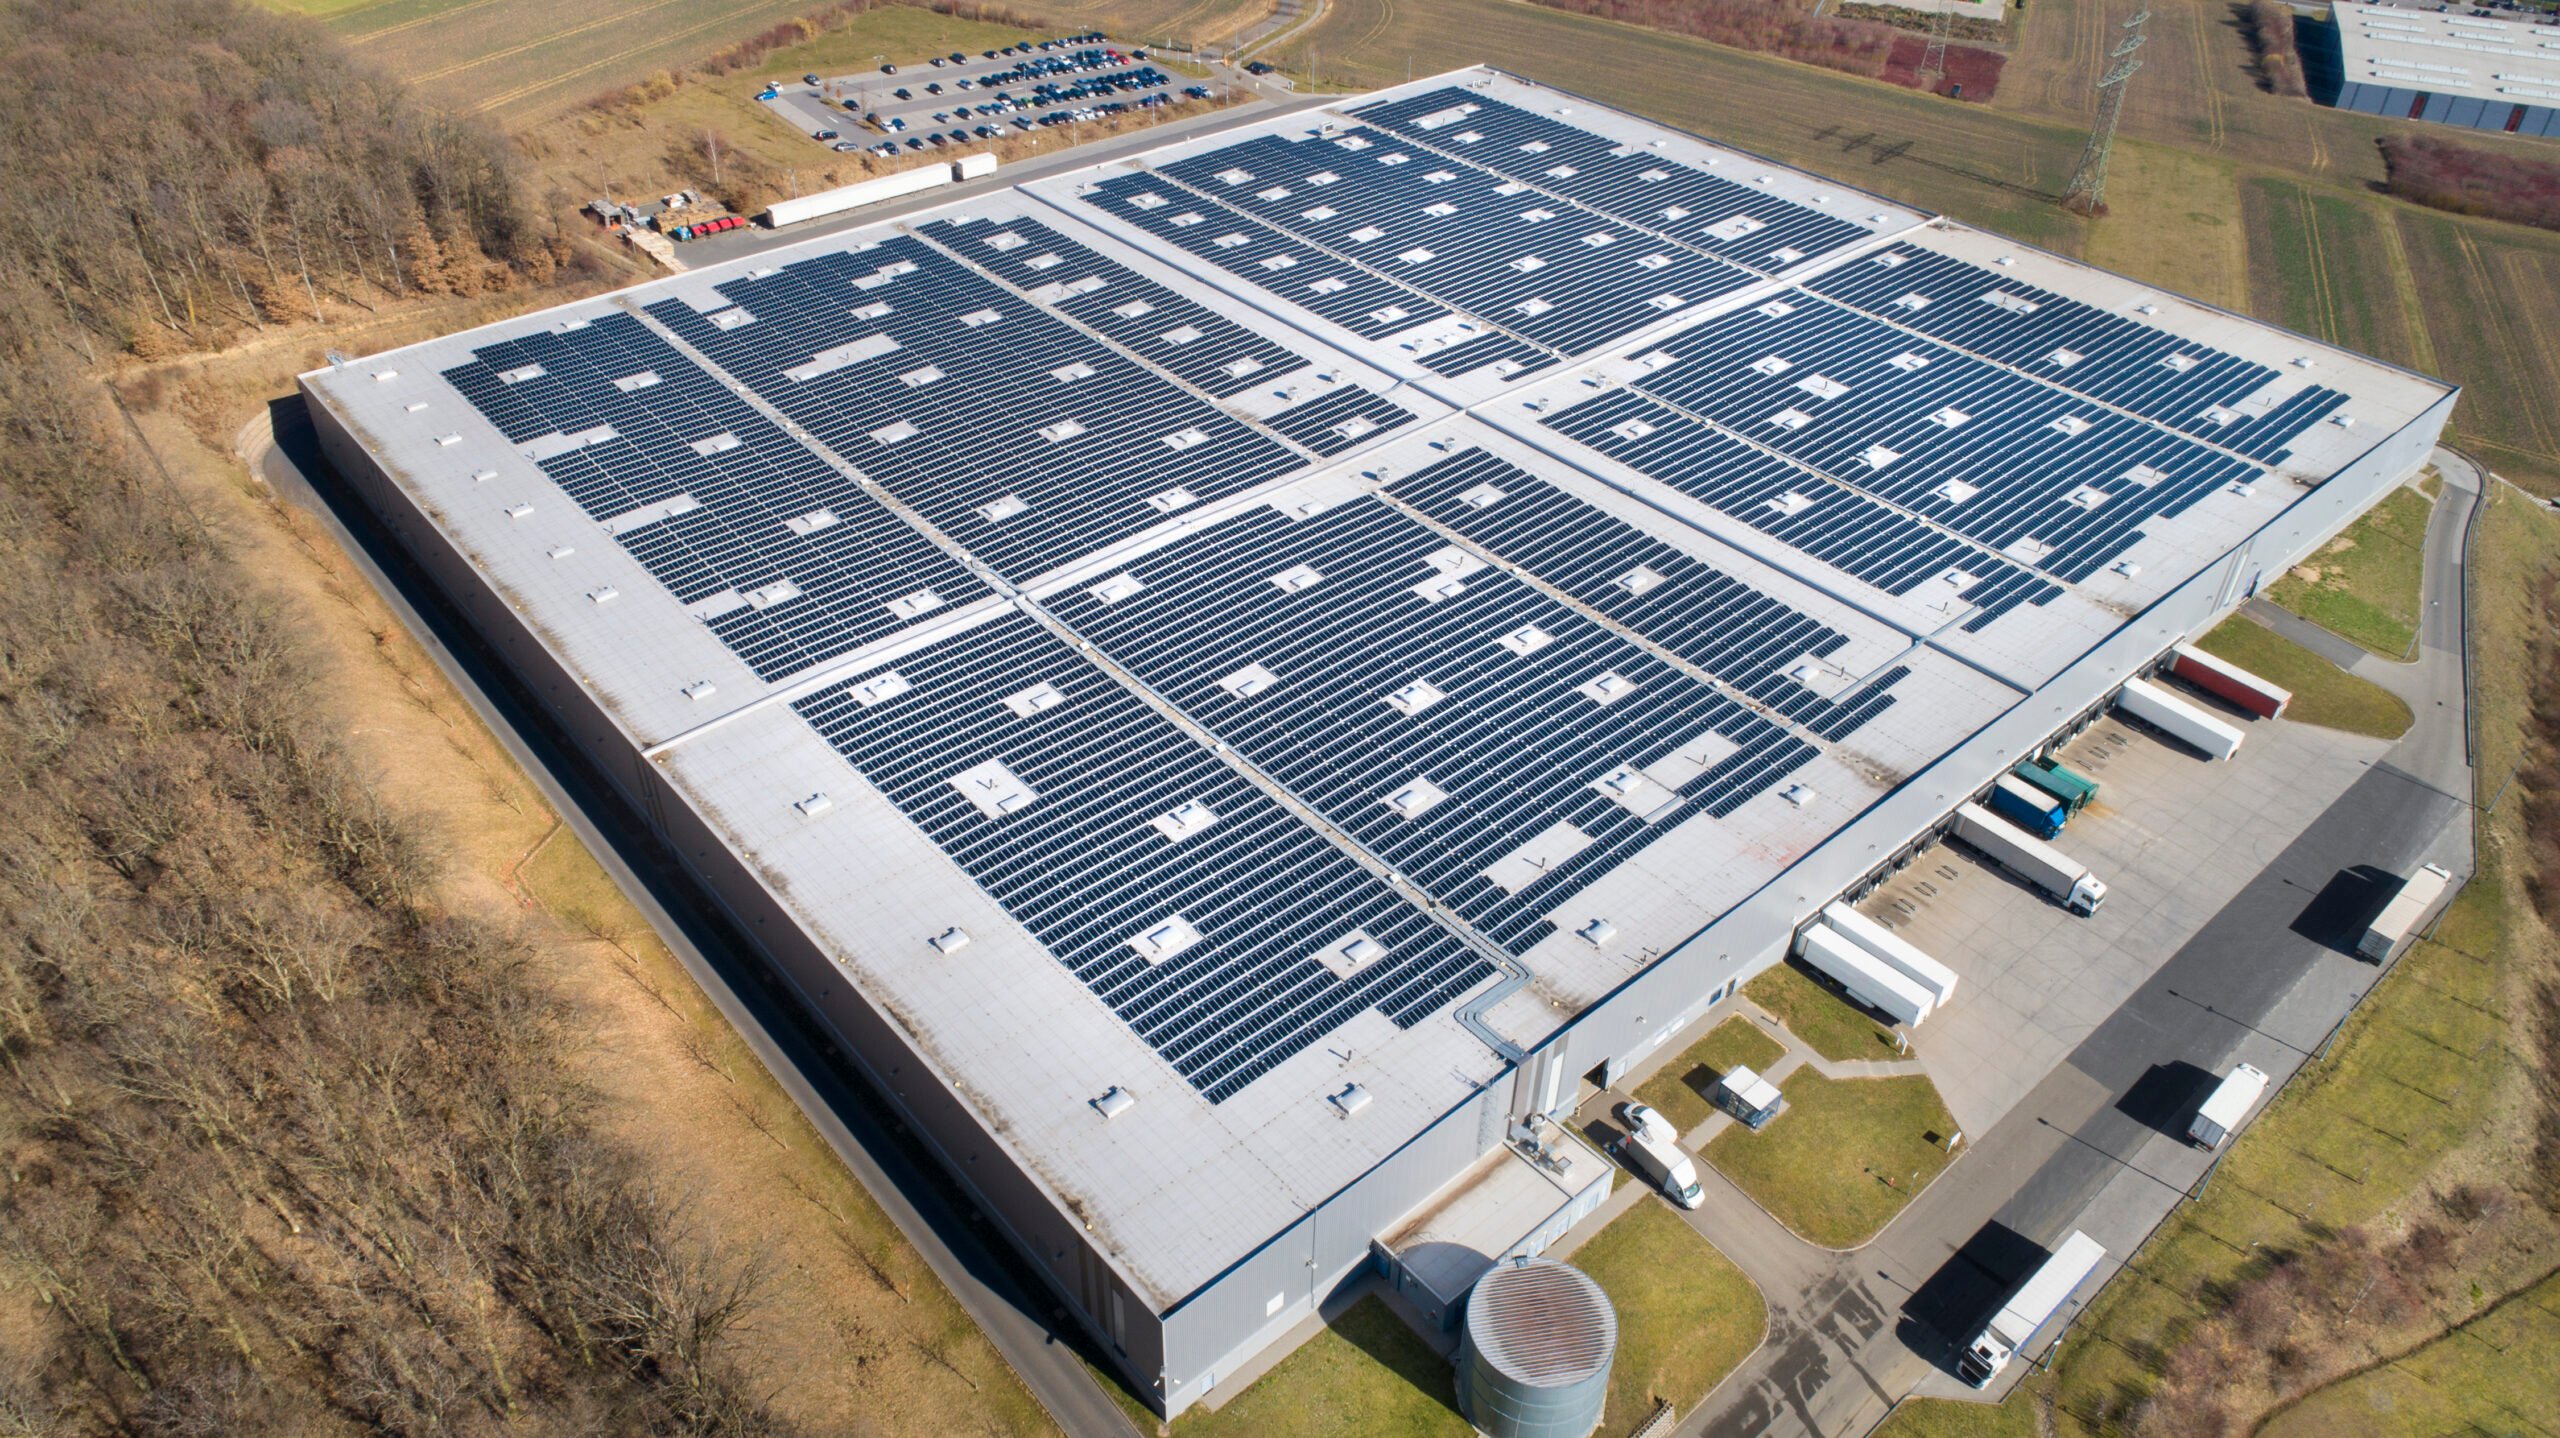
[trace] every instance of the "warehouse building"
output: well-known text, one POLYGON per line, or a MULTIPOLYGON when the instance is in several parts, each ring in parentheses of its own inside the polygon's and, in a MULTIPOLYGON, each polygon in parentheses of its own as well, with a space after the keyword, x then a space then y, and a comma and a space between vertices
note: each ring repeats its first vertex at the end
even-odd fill
POLYGON ((2466 7, 2437 10, 2332 1, 2332 21, 2339 53, 2335 93, 2319 96, 2339 108, 2396 118, 2420 119, 2473 129, 2560 138, 2560 24, 2493 17, 2466 7))
POLYGON ((1538 1251, 1599 1204, 1611 1169, 1553 1120, 1784 954, 1796 927, 1933 841, 1953 809, 2344 525, 2424 462, 2455 398, 2446 386, 1484 69, 1462 71, 308 374, 302 382, 329 457, 569 734, 625 792, 1136 1382, 1170 1413, 1194 1403, 1362 1272, 1378 1270, 1444 1322, 1495 1259, 1538 1251))

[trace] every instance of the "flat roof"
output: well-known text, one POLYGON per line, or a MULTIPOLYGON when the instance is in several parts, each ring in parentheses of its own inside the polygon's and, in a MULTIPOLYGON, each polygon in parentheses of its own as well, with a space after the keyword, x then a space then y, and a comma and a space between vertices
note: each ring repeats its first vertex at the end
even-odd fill
POLYGON ((1505 1072, 1485 1033, 1527 1049, 1801 862, 2138 613, 2447 392, 2439 384, 1486 70, 1467 70, 311 373, 305 380, 827 951, 1152 1300, 1174 1305, 1505 1072))
POLYGON ((2334 2, 2331 8, 2339 34, 2346 81, 2538 107, 2560 106, 2560 24, 2475 15, 2466 8, 2441 10, 2334 2))

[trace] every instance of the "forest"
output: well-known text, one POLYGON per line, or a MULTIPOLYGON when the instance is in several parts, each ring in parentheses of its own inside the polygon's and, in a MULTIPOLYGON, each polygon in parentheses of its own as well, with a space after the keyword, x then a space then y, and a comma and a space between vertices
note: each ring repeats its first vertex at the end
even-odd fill
POLYGON ((762 1254, 700 1239, 686 1199, 598 1131, 598 1100, 572 1061, 583 1041, 540 976, 525 933, 441 908, 437 844, 382 801, 344 749, 288 615, 259 598, 220 533, 191 507, 106 384, 125 356, 201 346, 341 300, 534 282, 553 259, 498 136, 416 108, 394 86, 349 63, 318 28, 213 0, 17 2, 0 11, 14 234, 0 262, 0 861, 0 1435, 770 1434, 781 1426, 722 1357, 721 1339, 756 1310, 767 1269, 762 1254))
POLYGON ((395 82, 360 65, 320 26, 224 0, 8 0, 0 6, 0 132, 8 135, 10 233, 0 247, 0 275, 45 298, 70 322, 85 355, 124 349, 148 359, 216 345, 246 330, 317 317, 325 300, 368 304, 368 296, 475 292, 548 278, 565 252, 526 194, 514 152, 493 128, 422 108, 395 82))

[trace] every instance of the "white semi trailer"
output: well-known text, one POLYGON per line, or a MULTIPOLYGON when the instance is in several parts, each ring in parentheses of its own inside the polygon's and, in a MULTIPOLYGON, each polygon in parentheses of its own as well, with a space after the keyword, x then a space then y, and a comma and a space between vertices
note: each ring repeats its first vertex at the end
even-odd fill
POLYGON ((768 227, 779 228, 948 185, 955 179, 954 165, 943 161, 807 195, 775 202, 763 216, 768 227))
POLYGON ((1978 805, 1967 802, 1956 810, 1954 835, 2055 898, 2076 914, 2093 915, 2103 903, 2108 887, 2084 865, 2000 819, 1978 805))
POLYGON ((1935 1005, 1942 1006, 1953 997, 1959 978, 1953 970, 1875 920, 1836 900, 1823 909, 1823 921, 1843 938, 1928 991, 1935 1005))
POLYGON ((2270 1081, 2266 1073, 2250 1064, 2242 1063, 2221 1080, 2190 1123, 2188 1137, 2207 1149, 2217 1149, 2240 1124, 2266 1091, 2270 1081))
POLYGON ((1935 1009, 1935 999, 1925 988, 1820 922, 1805 928, 1799 943, 1799 955, 1808 966, 1838 982, 1851 998, 1889 1016, 1898 1024, 1917 1025, 1935 1009))
POLYGON ((2379 962, 2388 960, 2395 949, 2418 929, 2450 885, 2450 871, 2430 863, 2409 876, 2400 889, 2362 935, 2357 946, 2358 955, 2379 962))
POLYGON ((2187 700, 2143 679, 2128 680, 2114 702, 2118 709, 2200 751, 2213 760, 2227 759, 2240 748, 2245 736, 2241 730, 2187 700))
POLYGON ((1974 1338, 1958 1361, 1958 1375, 1975 1388, 1985 1387, 2004 1368, 2016 1352, 2028 1346, 2077 1291, 2106 1256, 2103 1246, 2075 1229, 2063 1243, 2004 1303, 1984 1329, 1974 1338))

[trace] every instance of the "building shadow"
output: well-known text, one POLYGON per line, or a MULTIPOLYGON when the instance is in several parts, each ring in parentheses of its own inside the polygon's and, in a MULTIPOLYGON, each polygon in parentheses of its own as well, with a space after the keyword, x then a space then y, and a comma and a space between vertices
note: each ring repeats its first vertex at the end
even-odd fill
MULTIPOLYGON (((1336 1336, 1453 1414, 1457 1414, 1455 1369, 1388 1308, 1386 1301, 1373 1293, 1358 1300, 1328 1325, 1336 1336)), ((1299 1361, 1303 1351, 1282 1363, 1299 1361)))

